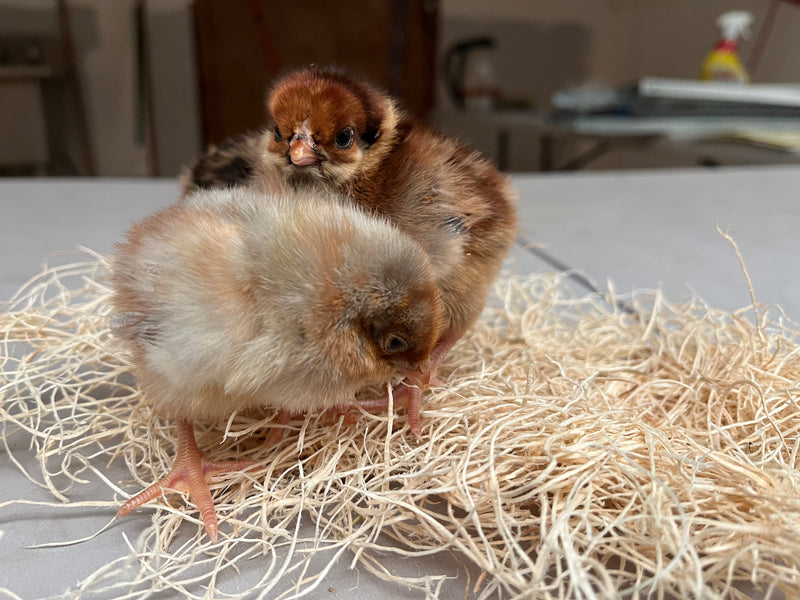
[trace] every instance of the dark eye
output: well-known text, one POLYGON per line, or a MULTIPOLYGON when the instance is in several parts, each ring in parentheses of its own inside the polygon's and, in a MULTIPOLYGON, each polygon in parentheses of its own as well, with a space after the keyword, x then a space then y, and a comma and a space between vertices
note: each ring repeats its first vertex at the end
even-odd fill
POLYGON ((282 135, 280 130, 278 126, 276 125, 274 129, 274 138, 276 142, 280 142, 282 139, 282 135))
POLYGON ((352 127, 346 127, 337 134, 335 140, 335 145, 338 149, 343 150, 349 149, 353 142, 354 136, 354 131, 352 127))
POLYGON ((398 336, 394 335, 390 335, 385 338, 384 343, 384 351, 387 353, 397 353, 405 351, 408 347, 407 342, 402 338, 398 336))

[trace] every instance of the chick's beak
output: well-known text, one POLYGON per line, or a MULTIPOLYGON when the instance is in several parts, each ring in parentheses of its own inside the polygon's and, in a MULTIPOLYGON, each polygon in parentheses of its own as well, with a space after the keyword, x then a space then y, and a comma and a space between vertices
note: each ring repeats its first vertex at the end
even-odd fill
POLYGON ((410 365, 406 368, 399 369, 399 374, 401 375, 407 380, 417 385, 424 385, 426 388, 429 377, 430 365, 430 361, 427 360, 422 362, 410 365))
POLYGON ((290 141, 288 156, 293 164, 300 167, 316 165, 320 163, 322 158, 314 149, 307 136, 302 134, 295 134, 290 141))

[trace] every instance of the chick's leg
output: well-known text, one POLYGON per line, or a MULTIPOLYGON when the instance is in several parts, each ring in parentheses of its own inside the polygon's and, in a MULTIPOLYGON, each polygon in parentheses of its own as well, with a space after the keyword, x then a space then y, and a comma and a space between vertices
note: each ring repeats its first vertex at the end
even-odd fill
MULTIPOLYGON (((408 416, 410 429, 415 436, 419 438, 421 429, 420 423, 421 395, 423 390, 420 383, 413 383, 407 379, 401 382, 392 389, 392 396, 393 406, 406 409, 408 416)), ((367 412, 375 413, 387 411, 389 403, 389 398, 388 394, 374 398, 369 398, 355 402, 356 405, 367 412)), ((345 408, 349 410, 350 406, 345 408)))
POLYGON ((285 438, 286 426, 298 413, 293 413, 284 409, 280 411, 275 421, 275 425, 278 425, 272 429, 267 439, 267 445, 275 445, 279 443, 285 438))
POLYGON ((239 471, 254 465, 255 461, 248 460, 217 462, 206 460, 196 444, 192 422, 184 420, 178 422, 178 452, 170 472, 157 482, 124 503, 116 515, 123 516, 142 505, 170 490, 187 491, 200 512, 207 533, 213 542, 217 542, 218 522, 215 509, 207 481, 210 476, 220 473, 239 471))

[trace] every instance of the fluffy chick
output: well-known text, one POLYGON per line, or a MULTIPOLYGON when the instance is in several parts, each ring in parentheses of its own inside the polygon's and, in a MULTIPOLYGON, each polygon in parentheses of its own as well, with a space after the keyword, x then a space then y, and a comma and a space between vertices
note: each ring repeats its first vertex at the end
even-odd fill
MULTIPOLYGON (((395 100, 365 80, 336 71, 311 68, 295 71, 276 82, 266 101, 271 125, 268 131, 246 137, 228 146, 226 158, 248 164, 248 176, 234 182, 213 175, 223 162, 213 162, 208 154, 184 172, 182 179, 185 194, 199 187, 253 184, 287 185, 294 189, 323 188, 337 192, 370 212, 383 216, 420 243, 430 258, 445 311, 445 325, 432 356, 432 373, 452 346, 477 319, 485 303, 488 290, 516 235, 516 214, 510 182, 485 158, 402 111, 395 100)), ((419 435, 419 393, 406 389, 411 429, 419 435)))
POLYGON ((187 489, 200 511, 210 538, 217 539, 218 522, 206 479, 209 474, 246 468, 251 462, 215 463, 205 460, 195 443, 192 420, 223 420, 235 411, 270 405, 293 413, 348 405, 363 386, 398 376, 419 377, 428 369, 430 353, 441 331, 442 310, 428 257, 419 245, 383 219, 318 194, 304 192, 275 197, 250 188, 198 193, 181 203, 157 212, 130 228, 126 241, 118 245, 112 264, 113 306, 112 330, 128 346, 139 388, 160 413, 179 421, 179 448, 174 468, 166 477, 124 504, 119 513, 124 515, 170 488, 187 489))

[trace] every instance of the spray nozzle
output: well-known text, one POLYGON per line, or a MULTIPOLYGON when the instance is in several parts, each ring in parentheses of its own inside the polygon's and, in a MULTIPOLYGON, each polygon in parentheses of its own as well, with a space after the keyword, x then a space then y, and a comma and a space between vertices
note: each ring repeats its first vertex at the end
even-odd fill
POLYGON ((732 11, 721 14, 717 21, 718 26, 722 29, 723 39, 728 41, 735 42, 739 36, 745 37, 749 37, 749 27, 752 21, 752 14, 747 11, 732 11))

